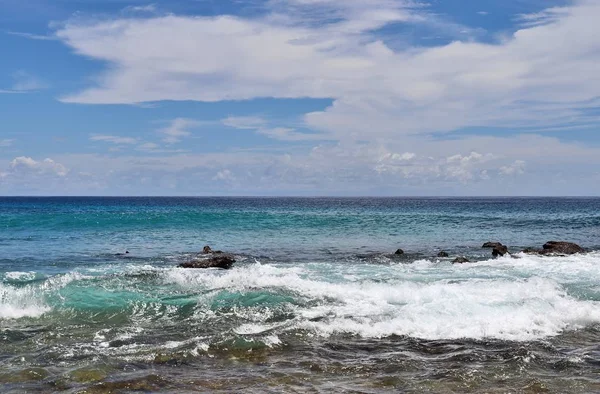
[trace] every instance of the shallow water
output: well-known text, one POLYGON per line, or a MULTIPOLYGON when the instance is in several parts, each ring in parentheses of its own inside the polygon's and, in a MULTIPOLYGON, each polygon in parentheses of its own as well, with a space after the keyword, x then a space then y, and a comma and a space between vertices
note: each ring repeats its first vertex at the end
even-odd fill
POLYGON ((5 392, 127 392, 139 390, 169 392, 475 392, 600 392, 600 252, 596 252, 600 229, 599 199, 30 199, 0 199, 0 391, 5 392), (479 247, 486 240, 500 240, 517 252, 520 247, 539 246, 552 238, 574 240, 592 252, 565 257, 516 256, 490 260, 490 251, 479 247), (231 270, 189 270, 175 267, 206 245, 234 252, 238 261, 231 270), (451 259, 464 254, 475 263, 453 266, 451 259), (451 253, 451 258, 434 258, 441 248, 451 253), (404 256, 389 255, 400 246, 407 252, 404 256), (126 249, 132 253, 118 257, 126 249))

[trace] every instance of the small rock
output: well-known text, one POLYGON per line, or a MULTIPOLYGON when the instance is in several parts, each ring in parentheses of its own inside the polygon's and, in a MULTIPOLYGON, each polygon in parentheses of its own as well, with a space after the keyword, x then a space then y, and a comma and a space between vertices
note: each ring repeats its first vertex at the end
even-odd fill
POLYGON ((527 248, 523 250, 522 249, 521 253, 528 254, 540 254, 540 251, 536 249, 531 248, 527 248))
POLYGON ((493 256, 496 257, 503 256, 508 253, 508 249, 505 245, 501 245, 493 248, 492 253, 493 256))
POLYGON ((538 253, 543 254, 564 254, 568 255, 578 253, 583 253, 585 250, 578 245, 574 243, 567 242, 561 241, 550 241, 543 245, 543 249, 538 253))
POLYGON ((395 253, 395 255, 400 255, 404 254, 404 251, 401 249, 397 249, 395 253))
POLYGON ((211 254, 212 252, 212 250, 210 246, 207 245, 203 247, 203 249, 202 253, 205 254, 211 254))
POLYGON ((236 260, 232 256, 228 255, 220 255, 218 256, 211 257, 207 259, 194 260, 180 264, 179 267, 182 268, 216 268, 229 269, 233 264, 236 260))
POLYGON ((443 258, 448 257, 449 257, 449 254, 448 253, 444 251, 440 251, 437 255, 437 257, 443 258))
POLYGON ((471 262, 465 257, 457 257, 451 262, 454 264, 458 264, 467 263, 471 262))
POLYGON ((502 243, 498 242, 487 242, 482 245, 482 248, 495 248, 501 246, 503 246, 502 243))

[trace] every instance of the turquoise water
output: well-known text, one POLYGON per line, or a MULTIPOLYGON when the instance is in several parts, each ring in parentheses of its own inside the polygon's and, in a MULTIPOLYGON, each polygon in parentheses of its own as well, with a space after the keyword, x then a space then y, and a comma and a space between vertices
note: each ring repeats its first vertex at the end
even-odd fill
POLYGON ((382 392, 600 392, 600 239, 600 199, 456 198, 439 199, 295 198, 0 198, 0 386, 3 391, 125 392, 139 390, 173 392, 215 391, 382 392), (230 271, 179 269, 176 265, 193 257, 205 244, 235 254, 237 262, 230 271), (543 257, 518 254, 523 247, 539 247, 548 240, 568 240, 582 245, 590 253, 564 257, 543 257), (482 242, 498 240, 509 246, 516 258, 491 259, 490 249, 481 249, 482 242), (452 258, 466 255, 473 263, 453 266, 452 258), (440 249, 449 252, 450 258, 435 258, 440 249), (392 255, 400 247, 406 252, 401 257, 392 255))

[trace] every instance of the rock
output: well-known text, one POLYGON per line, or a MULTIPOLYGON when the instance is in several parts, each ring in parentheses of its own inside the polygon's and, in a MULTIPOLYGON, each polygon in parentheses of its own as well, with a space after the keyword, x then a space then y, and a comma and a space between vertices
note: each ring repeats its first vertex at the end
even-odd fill
POLYGON ((521 253, 528 254, 540 254, 540 251, 536 249, 531 248, 527 248, 523 250, 522 249, 521 253))
POLYGON ((583 253, 585 250, 578 245, 574 243, 567 242, 561 241, 550 241, 543 245, 543 249, 538 253, 543 254, 564 254, 568 255, 578 253, 583 253))
POLYGON ((397 249, 395 253, 393 254, 398 255, 403 255, 404 253, 405 252, 401 249, 397 249))
POLYGON ((498 242, 487 242, 482 245, 482 248, 493 248, 501 246, 503 246, 502 243, 498 242))
POLYGON ((184 268, 216 268, 229 269, 233 264, 236 260, 230 255, 220 255, 218 256, 214 256, 207 259, 202 259, 194 260, 180 264, 179 267, 184 268))
POLYGON ((458 264, 467 263, 471 262, 465 257, 457 257, 451 262, 454 264, 458 264))
POLYGON ((495 257, 503 256, 508 253, 508 248, 504 245, 500 245, 495 247, 494 247, 492 251, 492 255, 495 257))
POLYGON ((83 368, 72 371, 69 375, 70 379, 76 382, 85 383, 101 381, 107 377, 107 372, 101 369, 87 368, 83 368))
POLYGON ((204 246, 203 249, 202 254, 222 254, 223 252, 219 250, 213 251, 210 246, 206 245, 208 246, 204 246))
POLYGON ((437 255, 437 257, 443 258, 445 257, 449 257, 448 253, 444 251, 440 251, 437 255))

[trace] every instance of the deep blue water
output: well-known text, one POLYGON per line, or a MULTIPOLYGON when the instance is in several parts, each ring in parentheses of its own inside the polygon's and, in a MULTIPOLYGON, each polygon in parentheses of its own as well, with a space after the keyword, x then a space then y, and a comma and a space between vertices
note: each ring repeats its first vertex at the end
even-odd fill
POLYGON ((600 252, 600 198, 16 198, 0 198, 0 391, 140 390, 153 391, 255 391, 460 392, 505 391, 600 392, 600 252), (237 262, 230 271, 179 269, 176 265, 193 257, 206 245, 235 254, 237 262), (565 240, 581 244, 590 253, 563 257, 531 256, 517 253, 525 247, 538 247, 550 240, 565 240), (502 241, 516 256, 491 259, 490 250, 480 248, 485 241, 502 241), (450 263, 457 256, 467 256, 473 263, 460 265, 450 263), (441 249, 450 253, 450 258, 436 258, 441 249), (392 255, 400 247, 406 252, 402 257, 392 255))
POLYGON ((538 246, 549 239, 567 239, 591 248, 600 247, 600 199, 572 198, 543 199, 539 198, 446 198, 439 199, 386 198, 1 198, 0 203, 0 246, 4 255, 11 258, 57 259, 105 253, 116 253, 128 249, 137 256, 150 257, 166 253, 178 253, 198 250, 205 244, 253 255, 288 255, 291 259, 308 257, 321 258, 329 253, 358 253, 362 251, 393 251, 398 247, 417 252, 429 253, 439 248, 452 250, 477 249, 483 241, 496 239, 515 247, 538 246))

